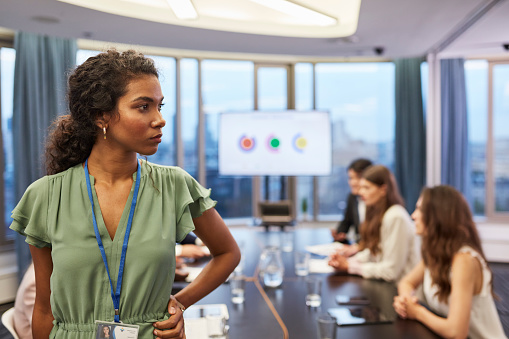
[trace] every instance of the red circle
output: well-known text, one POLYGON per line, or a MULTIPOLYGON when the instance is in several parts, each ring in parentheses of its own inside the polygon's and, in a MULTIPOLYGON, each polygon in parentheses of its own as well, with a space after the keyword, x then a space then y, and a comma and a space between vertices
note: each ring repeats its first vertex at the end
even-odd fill
POLYGON ((249 138, 244 138, 241 142, 241 144, 243 148, 248 149, 252 147, 253 143, 251 139, 249 138))

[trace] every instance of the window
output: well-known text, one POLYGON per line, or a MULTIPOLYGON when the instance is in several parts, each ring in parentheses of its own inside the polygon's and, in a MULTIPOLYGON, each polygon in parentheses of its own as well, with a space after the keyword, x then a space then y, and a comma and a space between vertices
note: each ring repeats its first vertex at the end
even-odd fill
POLYGON ((196 179, 198 179, 198 130, 199 108, 198 79, 198 60, 194 59, 182 59, 180 63, 181 79, 181 108, 182 122, 181 126, 184 152, 184 161, 183 168, 196 179))
POLYGON ((393 63, 321 63, 316 65, 316 109, 331 112, 332 130, 333 167, 331 176, 319 178, 319 214, 321 219, 337 219, 346 206, 346 198, 349 191, 346 169, 350 162, 356 158, 361 157, 369 158, 375 162, 393 168, 393 163, 395 112, 394 96, 395 84, 395 67, 393 63))
POLYGON ((14 195, 14 155, 12 131, 13 99, 14 78, 15 58, 15 50, 11 48, 0 48, 0 68, 1 107, 1 111, 3 142, 3 160, 4 164, 3 183, 3 191, 4 227, 0 232, 0 236, 5 236, 4 240, 13 239, 15 233, 8 228, 12 221, 10 215, 15 206, 16 202, 14 195))
MULTIPOLYGON (((309 63, 300 63, 295 65, 295 104, 297 110, 313 110, 314 93, 313 88, 313 65, 309 63)), ((311 219, 314 213, 314 181, 312 176, 301 176, 297 178, 297 217, 301 220, 311 219)))
POLYGON ((488 62, 485 60, 471 60, 464 63, 465 74, 467 105, 468 132, 469 146, 469 164, 470 178, 468 191, 469 201, 473 215, 485 215, 486 185, 486 158, 488 110, 488 62))
POLYGON ((492 129, 493 145, 493 161, 492 165, 494 189, 492 194, 494 199, 494 210, 496 214, 509 212, 509 130, 507 126, 509 126, 509 64, 494 64, 492 70, 492 75, 493 81, 492 86, 493 90, 492 97, 492 116, 493 125, 492 129))
POLYGON ((161 111, 166 123, 165 127, 163 129, 163 137, 156 153, 148 158, 148 160, 154 163, 164 165, 176 165, 175 128, 176 104, 176 63, 174 58, 157 56, 148 56, 154 60, 159 73, 159 79, 164 99, 164 105, 161 111))
MULTIPOLYGON (((282 111, 288 109, 288 71, 287 67, 277 66, 272 67, 266 66, 258 66, 256 70, 257 74, 257 90, 258 96, 257 109, 263 111, 282 111)), ((287 177, 277 176, 265 176, 262 181, 260 189, 262 200, 275 201, 286 199, 286 190, 288 183, 287 177)))
POLYGON ((202 64, 202 76, 203 108, 205 115, 205 151, 207 179, 207 187, 212 188, 212 198, 219 202, 216 208, 223 218, 243 218, 252 216, 252 177, 221 177, 218 173, 218 121, 220 113, 230 111, 251 111, 254 106, 253 94, 254 74, 254 66, 252 62, 240 61, 212 60, 204 60, 202 64))

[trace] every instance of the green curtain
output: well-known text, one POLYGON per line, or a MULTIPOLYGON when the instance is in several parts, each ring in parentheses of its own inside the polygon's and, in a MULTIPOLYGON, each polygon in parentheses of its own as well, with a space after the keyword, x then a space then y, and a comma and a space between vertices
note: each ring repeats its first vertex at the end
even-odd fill
MULTIPOLYGON (((44 145, 48 128, 56 117, 66 112, 66 92, 68 71, 75 66, 76 61, 77 45, 75 40, 43 36, 22 32, 18 32, 15 37, 15 48, 16 52, 13 101, 13 115, 12 122, 15 172, 14 180, 15 184, 14 192, 16 200, 20 199, 28 186, 45 174, 44 163, 44 145)), ((24 237, 17 235, 16 244, 19 277, 21 278, 31 260, 29 250, 24 237)))
POLYGON ((410 59, 401 59, 395 60, 396 78, 395 85, 396 89, 395 94, 396 121, 395 136, 395 176, 399 186, 402 195, 406 203, 406 207, 409 212, 413 211, 421 190, 425 184, 426 176, 426 137, 424 119, 424 114, 421 83, 421 64, 424 58, 412 58, 410 59))

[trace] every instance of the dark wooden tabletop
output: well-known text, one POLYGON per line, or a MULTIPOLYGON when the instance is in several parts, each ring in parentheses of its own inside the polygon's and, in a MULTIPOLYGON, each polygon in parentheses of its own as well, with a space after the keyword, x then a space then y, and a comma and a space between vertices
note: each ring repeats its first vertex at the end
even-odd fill
MULTIPOLYGON (((354 296, 361 295, 368 297, 372 304, 395 320, 388 324, 345 326, 337 326, 337 339, 364 339, 368 338, 385 339, 412 338, 425 339, 440 338, 416 321, 398 319, 392 307, 392 300, 397 290, 393 283, 340 274, 312 274, 322 280, 322 305, 317 308, 311 308, 305 305, 306 288, 305 277, 295 276, 293 265, 293 253, 282 253, 285 271, 283 284, 277 288, 263 287, 257 276, 258 259, 264 247, 268 245, 278 246, 282 238, 279 231, 266 231, 260 228, 232 229, 232 233, 241 246, 245 263, 244 273, 247 277, 245 302, 239 306, 231 303, 228 283, 222 285, 197 304, 226 304, 229 312, 229 339, 317 339, 316 315, 336 306, 335 295, 342 294, 354 296)), ((305 246, 327 243, 331 239, 328 229, 293 229, 294 250, 304 250, 305 246)))

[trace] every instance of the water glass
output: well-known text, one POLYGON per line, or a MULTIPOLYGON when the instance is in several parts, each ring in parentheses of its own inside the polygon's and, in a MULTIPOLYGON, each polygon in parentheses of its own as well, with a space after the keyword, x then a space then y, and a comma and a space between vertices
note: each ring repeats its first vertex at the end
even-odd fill
POLYGON ((321 304, 321 294, 322 280, 316 277, 308 277, 306 280, 307 291, 306 300, 306 305, 312 307, 319 307, 321 304))
POLYGON ((319 314, 316 319, 317 319, 318 337, 320 339, 335 339, 336 337, 336 319, 332 317, 328 314, 326 313, 322 313, 324 314, 319 314))
POLYGON ((309 265, 310 255, 308 252, 302 251, 298 251, 294 253, 295 267, 295 274, 298 276, 307 276, 309 272, 309 265))
POLYGON ((282 259, 281 254, 278 248, 274 247, 266 247, 263 251, 260 257, 259 267, 260 277, 266 287, 277 287, 281 285, 283 281, 284 273, 284 265, 282 259))
POLYGON ((207 330, 208 338, 215 338, 219 339, 224 338, 227 332, 226 320, 224 316, 222 315, 206 315, 207 326, 207 330))
POLYGON ((281 237, 281 243, 282 251, 285 252, 292 252, 293 250, 293 239, 294 235, 293 232, 289 231, 284 231, 286 232, 282 232, 281 237))
POLYGON ((236 304, 240 304, 244 303, 245 297, 244 298, 245 290, 245 277, 242 275, 233 275, 229 280, 230 287, 231 293, 231 297, 232 303, 236 304))

